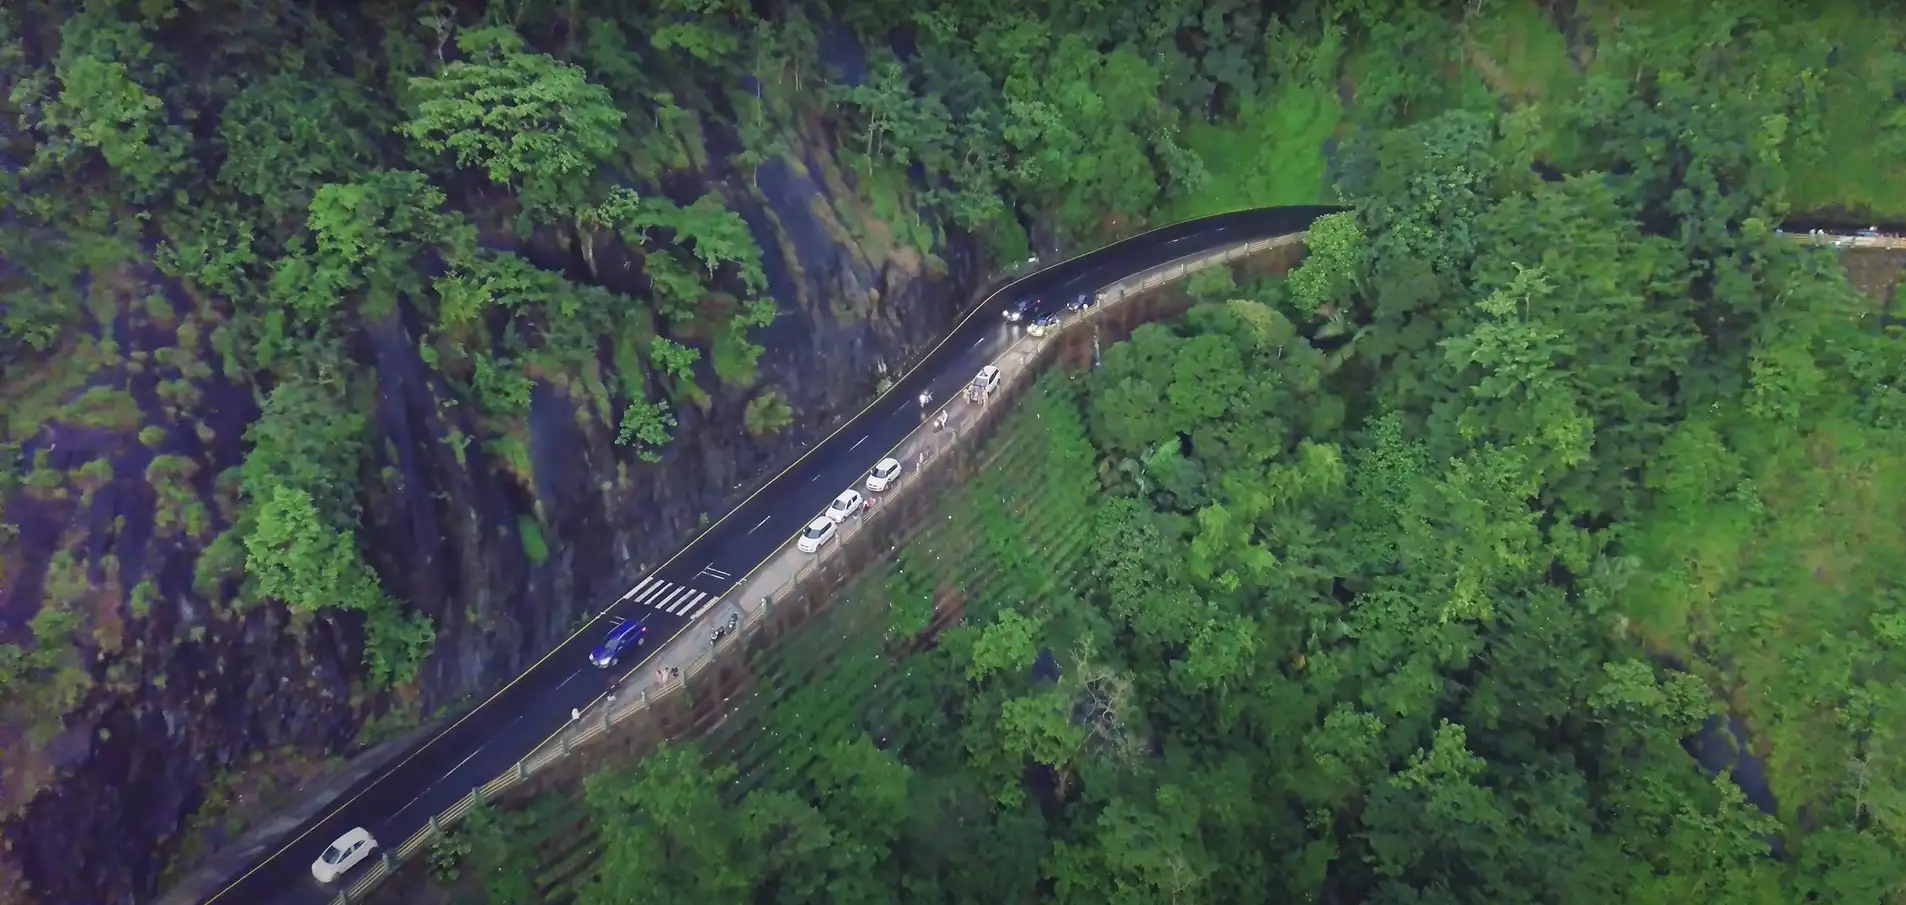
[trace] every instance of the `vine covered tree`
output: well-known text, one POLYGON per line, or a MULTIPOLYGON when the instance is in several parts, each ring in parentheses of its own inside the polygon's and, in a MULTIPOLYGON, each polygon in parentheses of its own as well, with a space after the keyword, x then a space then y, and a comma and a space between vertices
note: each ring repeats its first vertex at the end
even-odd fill
POLYGON ((481 170, 495 184, 515 190, 526 209, 543 215, 575 211, 584 204, 596 166, 618 148, 623 117, 606 88, 590 82, 583 69, 529 49, 521 36, 505 26, 487 26, 459 31, 455 42, 464 57, 444 65, 436 75, 414 77, 408 85, 415 113, 400 128, 424 152, 450 155, 458 166, 481 170))

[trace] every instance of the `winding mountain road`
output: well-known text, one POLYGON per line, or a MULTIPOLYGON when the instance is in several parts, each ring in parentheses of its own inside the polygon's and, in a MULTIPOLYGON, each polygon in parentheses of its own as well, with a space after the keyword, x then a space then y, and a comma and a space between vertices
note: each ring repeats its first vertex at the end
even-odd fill
MULTIPOLYGON (((1284 207, 1223 214, 1163 227, 1054 265, 1002 287, 960 318, 947 336, 886 392, 649 574, 632 578, 630 590, 525 672, 398 761, 346 791, 320 815, 299 827, 271 854, 206 901, 208 905, 322 905, 333 900, 340 884, 321 885, 311 876, 310 864, 332 840, 353 827, 367 827, 384 847, 401 842, 475 788, 505 771, 569 721, 572 709, 588 707, 604 690, 608 674, 589 665, 588 655, 614 621, 643 621, 649 641, 632 656, 647 659, 661 650, 778 549, 841 490, 853 484, 920 422, 917 398, 923 390, 942 400, 953 397, 981 366, 999 356, 1011 339, 999 313, 1008 302, 1034 295, 1055 309, 1081 291, 1094 290, 1167 262, 1231 243, 1301 232, 1332 207, 1284 207)), ((642 666, 642 662, 625 662, 613 671, 617 676, 642 666)))

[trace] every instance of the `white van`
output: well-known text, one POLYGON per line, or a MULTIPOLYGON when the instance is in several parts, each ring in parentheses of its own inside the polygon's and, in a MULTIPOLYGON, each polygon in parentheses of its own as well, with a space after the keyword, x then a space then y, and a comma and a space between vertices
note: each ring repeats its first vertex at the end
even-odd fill
POLYGON ((972 388, 989 396, 998 389, 1001 379, 1001 373, 999 367, 988 365, 982 368, 973 379, 971 383, 972 388))

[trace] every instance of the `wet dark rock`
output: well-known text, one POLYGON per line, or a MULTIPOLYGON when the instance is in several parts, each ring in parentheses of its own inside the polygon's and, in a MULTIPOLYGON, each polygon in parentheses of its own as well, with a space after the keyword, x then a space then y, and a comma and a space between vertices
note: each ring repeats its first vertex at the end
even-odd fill
MULTIPOLYGON (((535 384, 526 421, 531 474, 519 477, 474 441, 459 456, 450 435, 481 436, 450 386, 419 357, 416 314, 407 308, 362 326, 357 348, 377 374, 360 543, 391 591, 439 623, 438 643, 416 686, 395 697, 362 694, 362 628, 355 616, 332 611, 301 619, 274 605, 230 611, 236 578, 215 582, 212 596, 194 588, 198 559, 235 515, 232 470, 243 460, 243 430, 259 413, 253 389, 225 377, 204 316, 190 348, 174 354, 178 331, 141 307, 147 295, 160 291, 178 312, 214 310, 147 265, 126 268, 119 312, 90 331, 148 355, 137 372, 124 365, 99 369, 65 398, 102 386, 130 394, 137 417, 103 427, 54 422, 24 443, 23 459, 73 471, 106 458, 111 475, 87 494, 73 477, 59 493, 24 490, 5 500, 5 520, 20 525, 19 538, 0 543, 0 639, 24 642, 58 552, 71 552, 90 589, 72 604, 95 631, 80 654, 92 684, 52 737, 31 742, 21 726, 0 729, 7 788, 0 802, 20 815, 5 826, 11 865, 0 861, 0 896, 16 869, 43 904, 149 901, 180 846, 188 818, 215 793, 214 779, 287 752, 313 761, 352 752, 371 717, 400 705, 424 713, 500 686, 568 634, 580 617, 620 593, 638 568, 659 563, 750 483, 788 462, 872 396, 881 368, 900 369, 950 326, 981 277, 971 242, 941 238, 930 255, 906 247, 868 213, 826 134, 805 123, 790 130, 790 156, 733 174, 718 160, 707 183, 744 217, 763 246, 766 276, 783 313, 755 338, 766 347, 755 388, 720 387, 705 363, 700 383, 713 397, 706 409, 682 405, 675 440, 652 466, 613 444, 615 425, 550 379, 535 384), (145 476, 156 455, 190 460, 189 494, 207 513, 197 531, 160 520, 169 507, 145 476), (796 414, 786 431, 758 439, 743 428, 747 401, 767 388, 784 396, 796 414), (548 558, 533 563, 519 532, 524 516, 540 526, 548 558), (168 399, 186 379, 197 398, 168 399), (140 441, 146 427, 161 429, 156 448, 140 441), (133 589, 152 583, 136 613, 133 589)), ((523 250, 541 265, 562 267, 566 254, 541 235, 523 250)), ((615 288, 622 250, 609 248, 603 282, 615 288)), ((830 54, 855 69, 856 53, 830 46, 830 54)))

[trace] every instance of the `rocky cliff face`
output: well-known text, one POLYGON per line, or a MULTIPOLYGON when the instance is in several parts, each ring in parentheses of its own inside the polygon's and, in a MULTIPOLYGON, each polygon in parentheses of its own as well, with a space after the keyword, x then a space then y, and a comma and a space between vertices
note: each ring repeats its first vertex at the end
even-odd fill
MULTIPOLYGON (((375 395, 360 400, 373 424, 375 479, 359 537, 388 589, 437 622, 437 644, 418 681, 388 696, 363 693, 360 630, 345 613, 298 618, 273 605, 231 609, 232 580, 194 580, 235 515, 235 480, 247 425, 259 415, 254 389, 227 377, 217 304, 162 276, 146 258, 90 277, 86 331, 22 385, 4 388, 11 422, 40 427, 19 441, 35 475, 4 499, 4 520, 19 530, 0 534, 0 633, 11 641, 53 603, 77 623, 78 647, 33 683, 3 688, 32 700, 9 711, 0 747, 5 773, 7 900, 69 905, 146 901, 168 869, 227 838, 256 803, 348 754, 384 725, 486 692, 520 671, 623 588, 640 565, 658 563, 749 483, 790 460, 873 394, 881 369, 900 369, 944 330, 968 300, 981 268, 971 247, 908 206, 906 190, 877 195, 841 163, 827 128, 812 118, 780 125, 788 151, 744 172, 729 169, 720 120, 706 115, 707 163, 670 192, 690 199, 712 186, 745 218, 763 249, 769 286, 782 314, 764 333, 759 383, 741 391, 704 376, 708 405, 679 407, 680 424, 660 463, 647 465, 613 443, 615 426, 560 374, 537 380, 527 421, 528 467, 451 438, 476 434, 453 389, 420 357, 415 313, 404 309, 360 328, 355 353, 376 368, 375 395), (759 437, 743 426, 748 401, 770 388, 792 406, 787 428, 759 437)), ((554 234, 533 236, 522 252, 541 265, 614 286, 630 250, 602 243, 586 255, 554 234)), ((595 379, 614 382, 607 353, 595 379)))

